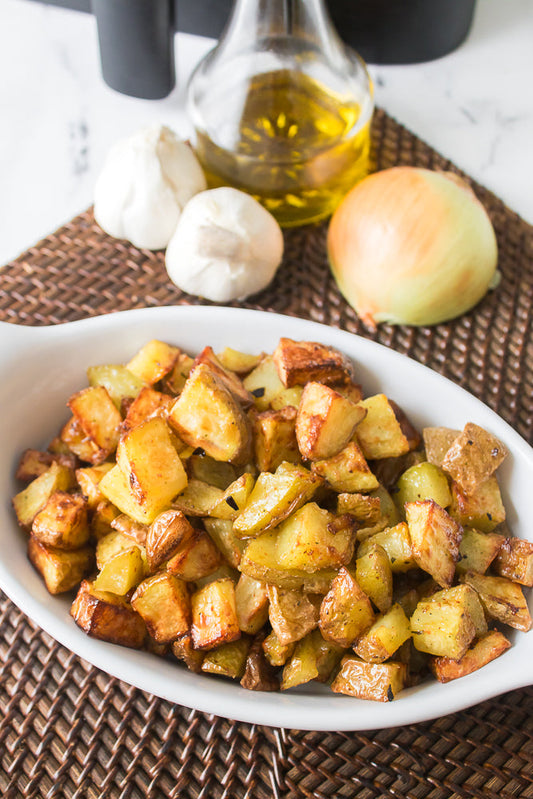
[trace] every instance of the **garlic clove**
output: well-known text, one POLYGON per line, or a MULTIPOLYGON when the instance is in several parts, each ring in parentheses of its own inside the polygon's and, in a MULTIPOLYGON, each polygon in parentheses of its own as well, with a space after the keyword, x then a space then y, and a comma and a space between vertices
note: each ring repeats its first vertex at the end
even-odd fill
POLYGON ((166 252, 166 266, 170 279, 183 291, 217 302, 226 302, 237 299, 242 299, 263 289, 271 282, 282 259, 284 242, 281 228, 272 215, 251 196, 233 188, 223 187, 199 193, 191 200, 184 209, 166 252))

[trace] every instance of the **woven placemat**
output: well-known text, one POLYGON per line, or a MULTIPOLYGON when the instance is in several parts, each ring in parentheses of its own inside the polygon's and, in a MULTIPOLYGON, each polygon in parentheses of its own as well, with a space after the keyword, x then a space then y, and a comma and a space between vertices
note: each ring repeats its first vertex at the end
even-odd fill
MULTIPOLYGON (((369 733, 325 733, 279 730, 233 722, 185 709, 142 692, 108 676, 74 656, 33 625, 6 597, 0 601, 0 792, 5 799, 66 797, 70 799, 189 798, 353 797, 372 799, 389 796, 413 799, 533 797, 533 688, 518 690, 432 722, 369 733)), ((368 331, 338 293, 326 264, 324 225, 287 232, 285 262, 271 287, 242 305, 304 317, 355 332, 407 354, 457 382, 484 401, 533 443, 533 230, 489 191, 471 184, 488 209, 498 236, 502 282, 475 310, 456 321, 431 328, 381 326, 375 333, 368 331)), ((162 254, 143 251, 107 237, 97 226, 89 209, 0 271, 0 320, 27 325, 53 324, 129 308, 178 304, 199 304, 199 300, 177 290, 167 279, 162 254)), ((379 110, 372 125, 375 167, 408 164, 460 171, 420 140, 379 110)))

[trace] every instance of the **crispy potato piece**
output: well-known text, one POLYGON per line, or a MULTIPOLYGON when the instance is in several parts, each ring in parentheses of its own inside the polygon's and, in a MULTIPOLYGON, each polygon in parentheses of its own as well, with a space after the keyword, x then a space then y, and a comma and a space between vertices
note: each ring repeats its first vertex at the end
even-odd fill
POLYGON ((194 359, 184 352, 180 352, 171 371, 166 374, 162 379, 162 385, 165 391, 173 395, 178 395, 182 390, 189 375, 194 362, 194 359))
POLYGON ((460 487, 461 491, 467 495, 475 493, 492 475, 505 458, 507 454, 507 448, 493 435, 474 423, 467 423, 463 430, 450 447, 443 460, 442 467, 460 487))
POLYGON ((145 383, 152 385, 156 383, 168 374, 173 368, 180 354, 179 348, 154 339, 146 343, 141 348, 126 365, 128 370, 145 383))
POLYGON ((85 579, 81 584, 71 608, 71 615, 78 626, 91 637, 137 649, 141 648, 146 636, 146 628, 142 619, 125 599, 108 592, 98 591, 85 579))
POLYGON ((443 427, 427 427, 422 430, 423 439, 427 460, 441 469, 444 458, 450 447, 459 435, 461 431, 443 427))
POLYGON ((367 413, 361 404, 355 404, 341 395, 331 387, 318 382, 309 382, 305 386, 297 412, 295 430, 299 451, 306 460, 323 460, 338 454, 349 442, 357 426, 367 413))
POLYGON ((503 577, 497 577, 479 574, 470 571, 460 577, 462 581, 477 591, 487 613, 491 617, 514 628, 527 632, 532 627, 532 619, 521 586, 503 577))
POLYGON ((199 480, 190 479, 185 489, 176 496, 172 504, 174 508, 178 509, 188 516, 201 517, 210 515, 212 507, 220 500, 223 495, 223 491, 214 486, 199 480))
POLYGON ((368 496, 373 499, 377 498, 379 500, 380 516, 375 522, 369 524, 369 526, 360 526, 355 534, 358 541, 363 541, 375 534, 389 527, 393 527, 400 522, 400 518, 397 507, 391 495, 384 486, 379 485, 377 489, 373 490, 368 496))
POLYGON ((281 685, 282 691, 316 679, 320 682, 326 682, 339 662, 345 649, 333 643, 325 641, 322 637, 319 630, 314 630, 297 642, 293 654, 288 662, 284 666, 281 685))
POLYGON ((439 591, 428 598, 419 601, 410 621, 415 648, 433 655, 449 657, 458 660, 463 656, 475 637, 486 632, 487 628, 482 606, 475 590, 463 591, 466 586, 458 586, 439 591))
POLYGON ((122 365, 107 364, 103 365, 90 366, 87 370, 87 375, 90 387, 102 386, 106 389, 109 395, 118 409, 120 409, 123 401, 133 399, 139 394, 145 384, 141 379, 135 375, 126 367, 122 365))
POLYGON ((217 376, 226 387, 244 407, 250 407, 253 403, 253 397, 250 393, 244 386, 241 379, 233 372, 224 367, 215 354, 210 346, 206 346, 195 358, 191 371, 193 371, 201 364, 206 365, 211 372, 217 376))
POLYGON ((98 569, 102 570, 106 562, 113 558, 118 554, 124 551, 128 551, 134 547, 138 549, 145 568, 147 567, 146 552, 143 546, 136 543, 129 537, 118 531, 114 530, 100 539, 96 546, 96 564, 98 569))
POLYGON ((135 521, 125 514, 118 513, 118 514, 111 522, 111 528, 122 533, 123 535, 128 537, 143 547, 145 546, 149 525, 135 521))
POLYGON ((240 679, 244 674, 247 659, 251 641, 247 636, 243 636, 237 640, 224 643, 214 648, 205 653, 201 669, 204 672, 234 679, 240 679))
MULTIPOLYGON (((529 587, 533 587, 533 543, 519 538, 510 537, 503 540, 499 549, 493 565, 494 571, 500 576, 505 577, 524 586, 529 587)), ((482 570, 471 567, 478 572, 482 570)))
POLYGON ((396 415, 396 408, 384 394, 377 394, 362 401, 361 406, 367 411, 366 415, 357 427, 356 436, 364 456, 368 459, 379 459, 399 456, 408 452, 414 448, 410 439, 404 434, 401 424, 396 415))
POLYGON ((72 486, 74 474, 71 469, 54 461, 46 472, 37 477, 25 488, 13 497, 12 503, 19 525, 24 529, 29 531, 36 515, 46 504, 50 497, 57 491, 66 491, 72 486))
POLYGON ((244 378, 243 383, 244 387, 248 390, 254 399, 255 408, 259 411, 264 411, 268 409, 272 400, 283 392, 284 386, 280 379, 277 369, 272 356, 268 355, 263 357, 257 367, 244 378))
POLYGON ((274 667, 278 667, 283 666, 292 655, 294 651, 296 644, 293 642, 286 644, 282 644, 279 640, 275 632, 271 631, 266 637, 262 644, 263 651, 268 662, 274 667))
POLYGON ((356 441, 352 441, 337 454, 327 459, 317 460, 312 463, 312 473, 322 476, 336 492, 352 493, 376 490, 379 486, 379 482, 370 469, 361 449, 356 441))
POLYGON ((235 589, 235 594, 236 610, 239 627, 242 632, 254 635, 261 629, 268 619, 268 605, 269 601, 267 587, 265 584, 251 578, 245 574, 241 574, 235 589))
POLYGON ((28 557, 32 564, 41 575, 48 591, 53 595, 69 591, 78 585, 83 577, 91 570, 94 560, 93 550, 88 546, 77 550, 67 551, 46 545, 31 536, 28 542, 28 557))
POLYGON ((134 609, 143 619, 150 635, 159 643, 170 643, 189 631, 191 620, 191 603, 186 583, 166 572, 159 572, 149 577, 139 584, 131 599, 131 604, 134 609))
POLYGON ((203 448, 205 452, 216 460, 234 463, 244 463, 249 459, 251 450, 251 430, 250 423, 234 395, 219 377, 212 372, 206 364, 198 364, 191 373, 181 393, 169 409, 168 419, 180 437, 190 446, 203 448))
POLYGON ((304 388, 301 386, 295 386, 291 388, 284 388, 276 394, 270 399, 270 409, 275 411, 283 408, 290 407, 297 409, 300 403, 304 388))
POLYGON ((149 386, 144 386, 140 391, 129 407, 121 428, 123 434, 151 418, 158 416, 165 418, 166 411, 173 400, 172 396, 155 390, 149 386))
POLYGON ((194 530, 192 537, 182 544, 179 550, 169 558, 166 564, 166 570, 185 581, 196 581, 213 573, 221 564, 221 555, 209 536, 204 530, 194 530))
POLYGON ((343 567, 333 581, 330 590, 323 599, 320 607, 319 626, 323 638, 342 647, 350 647, 356 639, 370 627, 374 620, 374 614, 370 600, 347 569, 343 567))
POLYGON ((280 338, 279 344, 273 354, 273 359, 282 383, 288 388, 297 385, 304 385, 310 381, 315 381, 330 385, 341 384, 351 382, 353 374, 353 366, 349 360, 344 354, 332 347, 313 342, 295 341, 288 338, 280 338))
POLYGON ((227 519, 234 520, 245 506, 254 485, 254 479, 250 473, 245 473, 232 483, 228 487, 214 503, 209 510, 209 516, 220 519, 227 519))
POLYGON ((411 468, 427 461, 423 453, 419 450, 412 450, 407 453, 396 457, 384 458, 377 460, 372 460, 369 464, 371 469, 381 484, 389 491, 395 492, 398 481, 405 471, 411 468))
POLYGON ((235 519, 233 529, 236 534, 245 537, 254 536, 274 527, 280 523, 312 497, 316 490, 322 483, 322 479, 303 467, 284 462, 276 470, 274 474, 263 472, 259 476, 244 508, 235 519))
POLYGON ((83 389, 72 396, 67 403, 75 418, 85 434, 95 445, 100 451, 99 458, 106 459, 116 448, 118 443, 122 418, 120 413, 105 387, 100 385, 83 389))
POLYGON ((233 531, 233 524, 230 519, 208 518, 204 518, 203 523, 207 532, 228 563, 234 568, 238 568, 241 561, 242 554, 246 546, 246 542, 235 535, 233 531))
POLYGON ((235 587, 232 579, 224 578, 209 583, 194 593, 191 600, 192 610, 192 623, 191 632, 195 649, 212 649, 226 643, 234 641, 241 637, 236 610, 235 595, 235 587))
POLYGON ((356 559, 355 566, 355 579, 362 590, 382 613, 388 611, 392 604, 393 588, 393 576, 389 558, 383 547, 378 544, 372 544, 365 553, 356 559))
POLYGON ((340 516, 345 513, 349 513, 359 522, 364 526, 374 524, 381 518, 381 505, 379 497, 374 497, 359 493, 340 493, 337 497, 337 512, 340 516))
POLYGON ((113 531, 113 523, 117 517, 121 515, 119 510, 111 503, 104 499, 90 512, 90 537, 98 542, 101 538, 113 531))
POLYGON ((277 411, 269 410, 252 415, 252 426, 254 441, 255 460, 260 471, 273 471, 284 461, 295 463, 300 461, 300 452, 298 446, 295 427, 297 411, 294 407, 284 407, 277 411))
POLYGON ((229 463, 215 460, 206 454, 201 448, 196 448, 187 460, 187 472, 190 479, 201 481, 224 491, 236 480, 239 475, 235 466, 229 463))
POLYGON ((464 528, 463 534, 459 548, 459 559, 456 565, 456 572, 459 574, 469 571, 473 571, 484 574, 495 559, 505 541, 505 537, 495 533, 485 533, 469 528, 464 528))
POLYGON ((457 483, 452 483, 452 501, 449 508, 449 514, 464 526, 470 526, 485 532, 491 532, 506 519, 506 514, 497 480, 494 475, 476 489, 474 493, 468 496, 463 493, 457 483))
POLYGON ((432 499, 405 503, 405 510, 411 543, 413 557, 420 568, 430 574, 438 584, 443 587, 450 586, 453 581, 456 563, 459 556, 459 547, 462 536, 462 528, 445 510, 432 499))
POLYGON ((399 508, 403 511, 405 503, 427 500, 433 500, 444 509, 451 504, 451 494, 445 473, 438 467, 428 462, 422 462, 409 468, 399 477, 394 498, 399 508))
POLYGON ((443 657, 430 657, 430 669, 439 682, 445 683, 474 672, 498 657, 512 645, 500 631, 489 631, 478 639, 465 653, 459 660, 443 657))
POLYGON ((407 679, 407 668, 404 663, 392 662, 376 664, 366 662, 353 655, 347 655, 342 659, 340 670, 331 685, 332 691, 349 695, 357 698, 385 702, 392 701, 401 690, 406 687, 407 679))
POLYGON ((354 648, 355 653, 365 661, 373 663, 381 663, 393 656, 402 645, 411 638, 411 633, 409 621, 402 607, 396 603, 385 613, 376 618, 371 627, 359 637, 354 648))
POLYGON ((262 644, 264 637, 264 633, 256 636, 248 652, 243 676, 240 682, 241 686, 249 690, 268 691, 277 691, 280 687, 278 678, 275 675, 275 671, 267 659, 263 651, 262 644))
POLYGON ((194 536, 194 529, 183 513, 175 509, 162 512, 157 516, 149 527, 146 538, 146 554, 150 572, 156 572, 194 536))
POLYGON ((408 525, 404 522, 401 522, 396 525, 381 531, 373 535, 361 542, 357 550, 357 557, 360 558, 367 554, 371 547, 376 544, 380 545, 386 552, 390 563, 392 573, 409 571, 417 566, 414 556, 408 525))
POLYGON ((72 416, 63 427, 60 434, 60 439, 66 447, 82 461, 94 464, 100 464, 108 457, 108 453, 97 446, 95 442, 88 437, 76 417, 72 416))
POLYGON ((141 553, 140 548, 132 544, 129 549, 125 549, 106 560, 93 583, 93 587, 97 590, 109 592, 122 596, 126 595, 129 591, 137 586, 143 579, 145 575, 145 565, 141 553))
POLYGON ((113 464, 110 462, 105 462, 96 466, 80 468, 76 469, 75 474, 81 492, 87 501, 87 507, 91 510, 95 509, 98 504, 104 500, 104 496, 99 489, 99 484, 104 474, 112 468, 113 464))
POLYGON ((319 609, 316 603, 312 602, 307 594, 299 589, 284 589, 268 584, 269 612, 269 618, 271 626, 281 644, 287 644, 298 641, 309 632, 317 627, 319 618, 319 609))
POLYGON ((29 482, 47 471, 54 461, 73 470, 76 468, 77 460, 73 454, 55 454, 48 452, 43 452, 33 449, 26 449, 23 453, 20 459, 15 476, 17 480, 29 482))
POLYGON ((188 669, 196 673, 201 673, 201 667, 206 653, 195 649, 192 642, 192 637, 190 633, 186 633, 170 644, 172 651, 176 658, 184 662, 188 669))
POLYGON ((87 502, 81 494, 74 495, 61 491, 56 491, 50 497, 43 508, 36 515, 32 524, 32 536, 43 544, 64 550, 76 550, 86 545, 89 539, 89 531, 87 511, 87 502))
POLYGON ((259 363, 262 357, 261 355, 253 355, 241 352, 230 347, 225 347, 217 356, 218 360, 225 369, 235 373, 241 378, 251 372, 259 363))
POLYGON ((337 568, 350 562, 353 555, 355 539, 354 522, 351 516, 336 517, 328 511, 319 507, 315 502, 309 502, 296 511, 278 527, 278 534, 276 547, 278 564, 281 568, 298 569, 308 572, 314 572, 328 568, 337 568))

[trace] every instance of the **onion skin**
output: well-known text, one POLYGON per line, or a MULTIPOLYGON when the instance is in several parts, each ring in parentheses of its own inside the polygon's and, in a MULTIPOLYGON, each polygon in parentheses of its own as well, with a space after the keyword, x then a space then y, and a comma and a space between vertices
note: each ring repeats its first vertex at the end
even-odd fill
POLYGON ((366 324, 373 328, 380 322, 413 325, 433 325, 456 317, 471 309, 495 283, 498 253, 495 233, 485 209, 468 186, 456 175, 407 166, 387 169, 367 177, 348 193, 333 215, 328 232, 328 254, 331 270, 342 294, 366 324))

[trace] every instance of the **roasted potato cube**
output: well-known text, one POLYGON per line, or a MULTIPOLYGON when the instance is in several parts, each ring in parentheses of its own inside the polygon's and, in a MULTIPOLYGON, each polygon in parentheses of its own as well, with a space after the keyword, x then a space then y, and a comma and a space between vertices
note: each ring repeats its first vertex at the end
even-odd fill
POLYGON ((413 556, 420 568, 430 574, 438 584, 444 587, 451 585, 455 572, 455 566, 459 556, 459 547, 462 536, 462 528, 444 509, 433 500, 428 500, 405 503, 405 510, 411 543, 413 556))
POLYGON ((204 672, 234 679, 239 679, 243 676, 245 669, 246 663, 251 641, 246 635, 239 639, 224 643, 214 648, 205 653, 201 669, 204 672))
POLYGON ((119 510, 111 503, 104 499, 90 512, 90 537, 98 542, 103 537, 109 534, 113 529, 113 523, 117 517, 121 515, 119 510))
POLYGON ((133 357, 126 365, 128 369, 132 373, 145 383, 152 385, 156 383, 168 374, 173 368, 180 354, 179 348, 157 340, 151 340, 144 345, 133 357))
POLYGON ((337 512, 340 516, 345 513, 350 513, 356 521, 366 526, 375 524, 381 518, 381 505, 379 497, 374 497, 359 493, 340 493, 337 497, 337 512))
POLYGON ((350 647, 356 639, 370 627, 374 619, 374 613, 369 598, 362 590, 354 578, 346 568, 341 568, 332 582, 330 590, 323 599, 320 608, 319 626, 323 638, 342 647, 350 647))
POLYGON ((193 538, 195 532, 191 524, 181 511, 173 509, 165 511, 157 516, 149 527, 146 539, 146 552, 149 569, 153 573, 159 569, 189 541, 193 538))
POLYGON ((102 463, 108 456, 107 451, 102 449, 92 440, 86 434, 76 417, 72 416, 63 427, 60 434, 61 440, 68 448, 79 460, 94 464, 102 463))
POLYGON ((235 568, 239 567, 246 542, 236 536, 233 531, 233 523, 230 519, 204 518, 203 523, 207 532, 228 563, 235 568))
POLYGON ((462 492, 457 483, 452 483, 452 501, 449 508, 450 515, 458 521, 460 525, 473 527, 484 532, 491 532, 501 523, 505 521, 506 515, 497 479, 493 476, 476 489, 474 493, 468 496, 462 492))
POLYGON ((195 359, 183 352, 180 352, 171 371, 166 374, 162 379, 162 384, 165 390, 173 395, 178 395, 182 390, 189 375, 195 359))
POLYGON ((47 471, 54 461, 73 470, 76 467, 77 459, 73 454, 59 454, 55 455, 50 452, 43 452, 33 449, 26 449, 23 453, 20 459, 15 476, 17 480, 29 482, 47 471))
POLYGON ((319 507, 315 502, 309 502, 296 511, 278 527, 277 550, 277 561, 281 568, 296 569, 312 572, 327 568, 337 568, 350 562, 353 555, 355 535, 353 518, 349 516, 336 517, 328 511, 319 507), (341 519, 341 525, 337 524, 341 519))
POLYGON ((456 565, 456 573, 463 573, 469 571, 473 571, 484 574, 495 559, 505 541, 505 537, 495 533, 485 533, 469 528, 464 528, 463 534, 459 548, 459 559, 456 565))
POLYGON ((493 435, 474 423, 467 423, 463 431, 452 443, 443 460, 442 467, 459 486, 462 492, 467 495, 475 493, 492 475, 508 454, 505 446, 493 435))
POLYGON ((259 475, 252 491, 244 508, 235 519, 233 528, 235 533, 243 537, 253 536, 276 526, 311 498, 323 480, 303 467, 283 462, 276 470, 274 474, 264 472, 259 475))
POLYGON ((46 504, 50 497, 57 491, 66 491, 71 487, 73 480, 73 470, 54 461, 46 472, 37 477, 25 488, 13 497, 13 506, 19 525, 24 529, 29 531, 36 515, 46 504))
POLYGON ((363 541, 377 533, 394 526, 400 522, 400 518, 397 507, 391 495, 384 486, 380 485, 368 495, 370 499, 375 499, 379 500, 380 516, 375 522, 367 523, 369 525, 359 527, 356 533, 356 537, 358 541, 363 541))
POLYGON ((335 491, 349 493, 371 491, 378 488, 379 482, 371 470, 359 446, 356 441, 352 441, 337 454, 327 459, 317 460, 312 463, 312 471, 326 480, 335 491))
POLYGON ((36 515, 32 524, 32 536, 43 544, 65 550, 76 550, 87 544, 89 537, 89 531, 87 511, 87 502, 81 494, 74 495, 61 491, 56 491, 50 497, 43 508, 36 515))
MULTIPOLYGON (((493 565, 494 570, 499 576, 507 578, 524 586, 533 587, 533 543, 522 539, 510 537, 503 540, 500 547, 493 565)), ((471 567, 474 570, 480 572, 482 570, 471 567)))
POLYGON ((225 347, 217 356, 218 360, 225 369, 235 373, 239 376, 242 377, 248 374, 258 365, 261 360, 262 355, 253 355, 241 352, 230 347, 225 347))
POLYGON ((87 375, 90 387, 103 386, 106 390, 118 409, 120 409, 124 399, 135 399, 145 384, 125 366, 121 365, 106 364, 102 365, 90 366, 87 370, 87 375))
POLYGON ((235 589, 235 594, 236 610, 239 627, 242 632, 254 635, 261 629, 268 619, 268 605, 269 601, 267 588, 265 584, 251 578, 245 574, 241 574, 235 589))
POLYGON ((295 430, 299 451, 306 460, 323 460, 338 454, 349 442, 357 426, 367 413, 362 405, 351 402, 329 386, 316 382, 309 382, 305 386, 297 413, 295 430))
POLYGON ((191 632, 194 645, 196 649, 211 649, 236 640, 241 636, 237 615, 235 597, 235 586, 232 580, 227 577, 210 582, 194 593, 191 600, 192 608, 192 623, 191 632))
POLYGON ((50 594, 57 594, 69 591, 79 584, 84 575, 91 570, 94 560, 94 553, 90 547, 84 547, 78 550, 68 551, 45 545, 31 536, 28 542, 28 557, 32 564, 41 575, 50 594))
POLYGON ((186 487, 175 498, 173 502, 173 507, 178 509, 188 516, 192 516, 201 517, 210 515, 211 509, 223 496, 223 491, 214 486, 199 480, 190 479, 186 487))
POLYGON ((430 668, 437 680, 442 683, 446 683, 450 681, 474 672, 498 657, 512 645, 500 631, 489 631, 475 642, 471 648, 458 660, 445 657, 434 657, 430 659, 430 668))
POLYGON ((254 440, 255 460, 261 472, 274 471, 283 461, 297 462, 301 459, 296 438, 295 424, 297 412, 294 407, 284 407, 279 410, 268 410, 252 416, 252 425, 254 440))
POLYGON ((240 378, 233 372, 224 367, 215 354, 210 346, 206 346, 202 351, 195 359, 191 371, 193 371, 201 364, 206 365, 211 372, 217 376, 226 387, 244 407, 250 407, 253 403, 253 398, 249 391, 245 388, 240 378))
POLYGON ((249 690, 268 691, 278 691, 280 686, 274 670, 264 654, 262 646, 264 635, 258 635, 255 638, 248 652, 243 676, 240 682, 241 686, 249 690))
POLYGON ((362 590, 382 613, 388 611, 392 604, 393 586, 393 576, 389 558, 383 547, 378 544, 372 544, 363 555, 356 559, 355 568, 355 579, 362 590))
POLYGON ((71 615, 76 623, 85 633, 94 638, 138 649, 142 646, 146 636, 146 628, 142 619, 125 599, 108 592, 97 591, 88 581, 84 580, 81 585, 71 608, 71 615))
POLYGON ((379 482, 389 491, 396 492, 398 480, 410 468, 427 462, 423 453, 418 450, 413 450, 397 457, 384 458, 371 461, 369 465, 379 482))
POLYGON ((187 471, 188 475, 191 480, 197 480, 206 483, 219 489, 224 492, 239 476, 235 466, 229 463, 215 460, 207 455, 200 447, 199 449, 195 450, 187 460, 187 471))
POLYGON ((281 644, 287 644, 298 641, 303 638, 306 634, 317 627, 319 618, 319 608, 316 603, 312 601, 306 593, 299 589, 284 589, 270 584, 267 588, 269 601, 269 618, 271 626, 281 644))
POLYGON ((120 532, 131 539, 135 542, 143 547, 145 546, 149 527, 148 525, 135 521, 125 514, 119 513, 111 522, 111 528, 120 532))
POLYGON ((378 459, 399 456, 408 452, 413 448, 410 441, 403 431, 402 426, 396 415, 396 409, 388 398, 383 394, 378 394, 363 400, 360 404, 367 412, 364 418, 357 426, 356 438, 366 459, 378 459))
POLYGON ((355 653, 365 661, 373 663, 381 663, 393 656, 396 651, 411 637, 411 633, 409 621, 402 607, 398 604, 394 604, 387 612, 376 618, 371 627, 359 637, 354 648, 355 653))
POLYGON ((137 544, 129 537, 118 531, 113 530, 107 535, 101 538, 96 545, 96 564, 98 569, 102 570, 106 562, 107 562, 123 551, 128 551, 134 547, 138 549, 145 567, 147 566, 146 553, 144 549, 141 545, 137 544))
POLYGON ((189 631, 191 620, 191 602, 186 583, 166 572, 160 572, 149 577, 138 585, 131 599, 131 604, 134 609, 143 619, 150 635, 159 643, 170 643, 189 631))
POLYGON ((288 407, 298 408, 304 388, 301 386, 295 386, 291 388, 284 388, 276 394, 270 399, 270 408, 273 410, 279 410, 288 407))
POLYGON ((122 425, 122 432, 123 434, 151 418, 158 416, 165 417, 165 412, 173 400, 172 396, 155 390, 149 386, 144 386, 130 405, 122 425))
POLYGON ((235 397, 218 376, 213 373, 206 364, 199 364, 191 373, 181 393, 169 409, 168 416, 169 421, 181 438, 191 446, 204 448, 205 452, 216 460, 234 463, 245 463, 250 456, 251 448, 251 430, 249 421, 235 397))
POLYGON ((284 666, 281 685, 283 691, 315 679, 320 682, 327 682, 333 670, 339 662, 345 649, 326 641, 322 637, 319 630, 314 630, 296 643, 294 652, 289 661, 284 666))
POLYGON ((427 427, 422 430, 423 439, 427 460, 441 469, 446 454, 456 438, 460 435, 460 431, 444 427, 427 427))
POLYGON ((196 673, 200 673, 205 653, 194 648, 192 641, 192 637, 190 633, 186 633, 171 644, 172 651, 176 658, 184 662, 188 669, 196 673))
POLYGON ((399 478, 395 495, 395 499, 399 508, 403 510, 405 503, 427 500, 434 500, 441 508, 446 508, 451 502, 451 494, 446 476, 440 468, 428 462, 423 462, 407 469, 399 478))
POLYGON ((294 642, 287 644, 282 644, 273 630, 267 635, 262 644, 263 651, 268 662, 274 667, 278 667, 283 666, 292 655, 296 645, 294 642))
POLYGON ((243 383, 244 387, 248 390, 254 399, 255 408, 259 411, 264 411, 268 409, 272 400, 279 395, 284 390, 284 386, 280 379, 273 357, 269 355, 262 358, 259 364, 244 378, 243 383))
POLYGON ((195 581, 211 574, 221 565, 221 555, 209 536, 204 530, 194 530, 193 536, 183 543, 177 552, 170 557, 166 564, 166 570, 185 581, 195 581))
POLYGON ((378 664, 365 662, 354 655, 347 655, 342 659, 340 670, 331 685, 331 689, 335 692, 349 695, 361 699, 385 702, 392 701, 401 690, 406 687, 407 679, 407 668, 404 663, 392 662, 378 664))
POLYGON ((69 398, 68 405, 79 425, 85 434, 99 449, 101 458, 104 459, 116 449, 118 443, 122 418, 120 413, 105 387, 100 385, 83 389, 69 398))
POLYGON ((87 500, 87 507, 92 510, 95 509, 98 504, 104 500, 104 496, 99 489, 99 483, 103 476, 112 468, 113 464, 109 462, 104 463, 94 466, 76 469, 75 474, 81 492, 87 500))
POLYGON ((332 347, 313 342, 299 341, 294 341, 288 338, 280 338, 279 344, 273 354, 273 358, 280 378, 285 387, 291 387, 297 385, 304 385, 311 381, 319 382, 330 385, 341 384, 351 382, 353 374, 353 367, 347 357, 339 351, 332 347))
POLYGON ((503 577, 481 575, 470 571, 461 576, 461 580, 477 591, 487 613, 491 617, 514 628, 527 632, 532 627, 532 619, 521 586, 503 577))
POLYGON ((240 512, 245 506, 254 485, 254 479, 250 473, 245 473, 231 483, 218 499, 214 502, 209 511, 209 516, 220 519, 227 519, 234 520, 240 512))
POLYGON ((487 628, 481 604, 475 590, 461 591, 465 586, 458 586, 437 592, 428 598, 419 601, 410 621, 415 648, 433 655, 449 657, 458 660, 463 656, 476 636, 485 633, 487 628))
POLYGON ((94 589, 113 593, 122 597, 138 585, 143 579, 145 575, 145 565, 139 547, 131 544, 129 549, 125 549, 106 560, 93 583, 94 589))
POLYGON ((388 556, 392 573, 408 571, 416 567, 408 525, 404 522, 401 522, 396 525, 381 531, 361 542, 357 550, 357 557, 361 558, 368 552, 373 545, 378 544, 384 549, 388 556))

